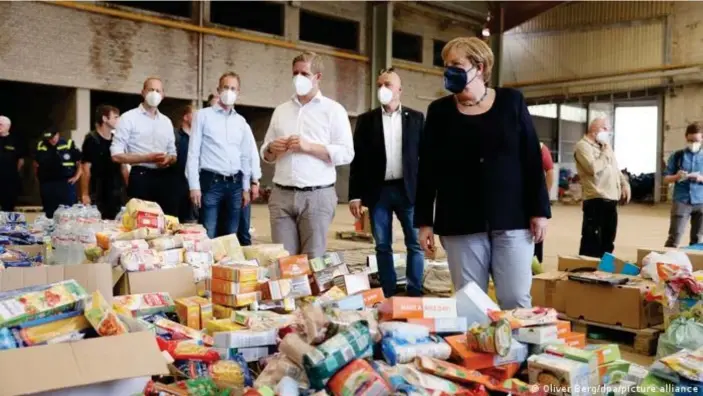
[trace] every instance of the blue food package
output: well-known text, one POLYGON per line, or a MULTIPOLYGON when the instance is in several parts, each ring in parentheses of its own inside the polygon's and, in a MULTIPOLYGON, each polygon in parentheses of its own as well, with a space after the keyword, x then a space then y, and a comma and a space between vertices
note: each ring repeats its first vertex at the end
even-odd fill
POLYGON ((18 348, 18 344, 13 334, 9 328, 0 328, 0 350, 5 350, 18 348))

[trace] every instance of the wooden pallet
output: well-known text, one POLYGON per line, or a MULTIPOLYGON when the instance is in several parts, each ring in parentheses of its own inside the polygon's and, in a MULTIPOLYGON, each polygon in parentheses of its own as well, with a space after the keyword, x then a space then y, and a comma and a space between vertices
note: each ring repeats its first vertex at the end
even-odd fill
POLYGON ((369 242, 373 242, 373 236, 369 233, 360 232, 354 231, 338 231, 336 234, 337 239, 345 240, 360 241, 369 242))
POLYGON ((43 212, 43 207, 39 206, 23 206, 22 207, 18 207, 14 210, 17 212, 26 213, 36 213, 43 212))
POLYGON ((563 314, 559 314, 559 319, 571 322, 573 332, 583 333, 587 335, 588 342, 592 344, 599 344, 614 343, 618 344, 621 350, 648 356, 652 356, 656 354, 659 335, 664 331, 663 326, 659 325, 651 328, 639 329, 633 329, 615 325, 604 324, 567 316, 563 314), (595 338, 593 337, 596 333, 601 335, 601 337, 595 338))

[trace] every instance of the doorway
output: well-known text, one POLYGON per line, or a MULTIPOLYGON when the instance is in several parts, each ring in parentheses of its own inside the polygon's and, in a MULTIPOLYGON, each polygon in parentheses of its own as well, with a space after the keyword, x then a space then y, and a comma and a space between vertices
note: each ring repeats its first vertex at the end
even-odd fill
POLYGON ((636 106, 628 105, 615 107, 614 126, 614 149, 619 166, 633 175, 655 173, 657 169, 657 143, 659 110, 657 104, 636 106))

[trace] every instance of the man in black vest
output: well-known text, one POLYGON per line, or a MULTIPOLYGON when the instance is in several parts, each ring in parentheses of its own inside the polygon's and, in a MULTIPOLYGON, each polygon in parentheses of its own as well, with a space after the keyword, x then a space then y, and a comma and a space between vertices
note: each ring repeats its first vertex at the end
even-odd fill
POLYGON ((381 72, 377 81, 379 102, 383 105, 358 116, 354 136, 355 157, 351 164, 349 188, 350 211, 358 219, 361 215, 361 206, 369 207, 372 230, 375 241, 379 276, 385 296, 390 297, 396 293, 396 276, 393 259, 392 238, 393 212, 397 217, 403 229, 407 251, 407 292, 410 297, 422 295, 422 281, 424 266, 424 256, 418 240, 417 230, 413 228, 413 214, 417 182, 419 141, 424 127, 424 117, 422 113, 401 105, 400 96, 402 89, 400 76, 391 68, 381 72))

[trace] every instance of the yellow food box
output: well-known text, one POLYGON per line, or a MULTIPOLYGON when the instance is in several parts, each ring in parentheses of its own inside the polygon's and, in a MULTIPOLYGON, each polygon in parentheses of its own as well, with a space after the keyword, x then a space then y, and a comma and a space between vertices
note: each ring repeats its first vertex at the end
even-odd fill
POLYGON ((218 304, 212 304, 213 310, 213 315, 215 319, 227 319, 231 318, 235 311, 233 308, 218 304))
POLYGON ((243 282, 239 283, 217 278, 213 278, 211 281, 211 292, 216 293, 234 295, 238 294, 255 292, 259 290, 259 286, 257 281, 249 282, 243 282))
POLYGON ((177 314, 181 323, 191 328, 200 330, 204 327, 206 323, 213 319, 213 307, 211 302, 202 297, 196 296, 181 298, 175 301, 177 314))
POLYGON ((206 331, 211 335, 217 332, 223 332, 236 331, 246 329, 246 327, 241 325, 234 322, 229 318, 224 319, 212 319, 206 323, 206 331))
POLYGON ((236 265, 229 266, 221 265, 212 265, 212 278, 241 283, 257 282, 259 275, 259 267, 236 265))
POLYGON ((214 293, 212 295, 212 299, 213 303, 233 307, 241 307, 246 306, 259 301, 260 299, 260 292, 253 292, 249 293, 234 295, 230 295, 214 293))

